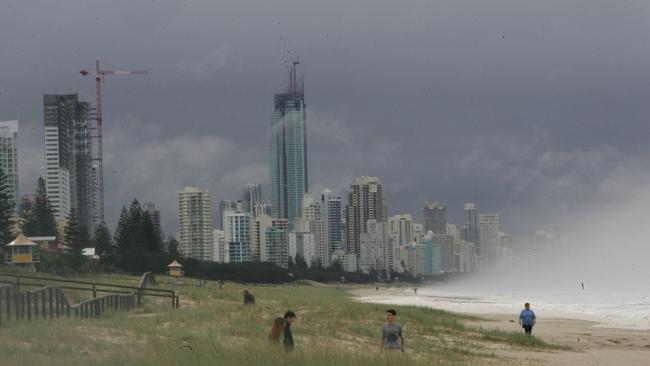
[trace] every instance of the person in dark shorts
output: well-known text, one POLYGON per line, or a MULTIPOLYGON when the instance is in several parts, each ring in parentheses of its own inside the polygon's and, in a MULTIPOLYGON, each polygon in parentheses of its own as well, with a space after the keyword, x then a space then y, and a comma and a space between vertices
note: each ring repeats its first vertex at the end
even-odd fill
POLYGON ((292 311, 288 310, 284 315, 284 335, 283 342, 286 353, 292 351, 294 347, 294 342, 291 329, 291 325, 296 318, 296 314, 292 311))
POLYGON ((380 344, 380 352, 386 351, 392 354, 399 352, 400 354, 404 354, 404 339, 401 325, 395 321, 396 313, 395 309, 388 309, 386 312, 386 318, 387 322, 383 325, 381 335, 382 338, 380 344))
POLYGON ((520 313, 519 319, 519 323, 525 331, 525 334, 530 336, 532 333, 532 329, 536 323, 536 317, 534 312, 530 308, 530 303, 526 302, 525 307, 520 313))

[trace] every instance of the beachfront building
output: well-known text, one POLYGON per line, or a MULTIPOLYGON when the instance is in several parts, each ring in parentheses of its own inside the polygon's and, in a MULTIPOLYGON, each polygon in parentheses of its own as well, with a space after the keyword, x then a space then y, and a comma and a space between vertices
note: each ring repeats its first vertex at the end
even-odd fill
POLYGON ((425 274, 425 250, 424 245, 418 243, 412 242, 404 245, 402 252, 404 253, 402 256, 403 260, 402 261, 405 267, 404 270, 414 276, 421 276, 425 274))
POLYGON ((437 201, 429 202, 431 201, 425 201, 424 206, 422 210, 423 219, 424 223, 424 231, 427 232, 431 231, 435 234, 446 234, 447 214, 447 207, 445 203, 441 203, 437 201))
POLYGON ((308 267, 311 267, 317 261, 316 256, 316 241, 313 233, 297 232, 290 232, 288 237, 289 247, 289 255, 295 262, 299 256, 305 261, 308 267))
POLYGON ((281 267, 288 268, 289 252, 289 247, 287 227, 287 220, 282 220, 281 225, 272 225, 266 228, 265 234, 266 236, 266 243, 268 254, 268 261, 281 267))
POLYGON ((302 213, 295 230, 304 233, 312 233, 314 238, 315 250, 315 256, 314 260, 319 263, 321 267, 329 267, 330 255, 329 246, 327 240, 325 228, 325 222, 322 215, 320 204, 309 194, 303 194, 303 204, 302 213))
POLYGON ((428 276, 435 275, 443 274, 441 253, 440 246, 437 242, 433 241, 433 232, 429 231, 425 236, 423 240, 424 267, 423 271, 425 276, 426 274, 428 276))
POLYGON ((456 261, 456 251, 455 242, 453 236, 444 234, 432 234, 431 237, 432 242, 436 244, 440 249, 441 266, 443 271, 447 273, 454 272, 458 272, 456 261))
POLYGON ((273 225, 273 217, 263 214, 252 219, 251 228, 251 260, 254 261, 269 262, 266 238, 266 232, 267 228, 273 225))
POLYGON ((332 264, 340 265, 343 270, 347 272, 356 272, 358 268, 357 265, 357 260, 356 255, 350 253, 346 253, 343 249, 337 249, 332 253, 331 260, 332 264))
POLYGON ((195 187, 185 187, 183 191, 178 192, 179 196, 180 249, 183 256, 206 261, 213 261, 213 255, 212 205, 210 191, 200 189, 195 187))
POLYGON ((245 212, 225 211, 223 222, 225 239, 228 244, 229 263, 238 263, 249 262, 251 259, 251 244, 250 240, 251 228, 251 215, 245 212))
POLYGON ((498 214, 494 213, 487 214, 479 214, 479 228, 480 242, 485 250, 483 260, 488 267, 492 267, 496 265, 497 259, 501 252, 501 244, 499 236, 499 221, 498 214))
POLYGON ((386 222, 386 211, 381 183, 378 177, 368 176, 363 176, 355 179, 350 186, 348 194, 348 201, 345 212, 346 222, 346 252, 356 255, 357 259, 361 261, 361 234, 368 233, 368 223, 370 219, 380 223, 386 222))
POLYGON ((364 272, 379 271, 389 273, 394 269, 396 272, 399 263, 395 263, 394 242, 387 223, 372 219, 367 221, 367 232, 360 234, 360 246, 359 269, 364 272))
POLYGON ((400 246, 404 246, 412 242, 414 234, 413 219, 411 214, 398 214, 400 215, 395 215, 388 218, 388 222, 391 234, 395 235, 396 244, 400 246))
POLYGON ((18 121, 4 121, 0 123, 0 167, 6 176, 6 183, 7 187, 6 192, 10 201, 16 204, 14 211, 18 213, 19 201, 19 188, 18 165, 17 148, 18 126, 18 121))
POLYGON ((213 230, 213 261, 220 263, 228 263, 230 259, 229 244, 226 240, 225 233, 223 230, 213 230))
POLYGON ((464 231, 464 240, 474 244, 477 250, 477 256, 484 256, 487 254, 480 241, 479 218, 479 213, 474 203, 466 203, 464 209, 465 224, 464 231))
POLYGON ((325 226, 326 241, 328 246, 329 254, 333 253, 336 249, 344 249, 342 220, 343 210, 343 205, 341 197, 335 194, 330 190, 326 188, 323 191, 321 195, 321 206, 323 219, 325 226))

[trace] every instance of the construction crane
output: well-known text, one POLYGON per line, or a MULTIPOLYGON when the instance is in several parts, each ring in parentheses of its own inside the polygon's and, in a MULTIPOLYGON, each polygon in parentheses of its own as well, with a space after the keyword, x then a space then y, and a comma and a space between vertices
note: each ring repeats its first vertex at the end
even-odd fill
POLYGON ((94 75, 96 82, 96 117, 97 131, 98 151, 97 158, 98 164, 97 175, 99 195, 99 206, 100 222, 105 224, 104 207, 104 193, 103 170, 103 153, 102 130, 102 118, 101 95, 101 80, 107 75, 120 75, 147 74, 147 71, 119 70, 110 70, 100 69, 100 62, 96 61, 96 70, 81 70, 80 72, 83 76, 94 75))

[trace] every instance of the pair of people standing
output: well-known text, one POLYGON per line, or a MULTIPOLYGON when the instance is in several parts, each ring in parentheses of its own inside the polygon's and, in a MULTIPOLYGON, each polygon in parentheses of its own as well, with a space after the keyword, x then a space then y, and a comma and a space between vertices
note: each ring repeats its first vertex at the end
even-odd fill
POLYGON ((283 336, 282 343, 286 352, 292 351, 294 347, 294 342, 291 329, 292 324, 296 318, 296 314, 292 311, 288 310, 284 315, 284 317, 279 317, 274 320, 273 326, 269 335, 269 339, 274 343, 280 343, 280 339, 281 335, 283 336))

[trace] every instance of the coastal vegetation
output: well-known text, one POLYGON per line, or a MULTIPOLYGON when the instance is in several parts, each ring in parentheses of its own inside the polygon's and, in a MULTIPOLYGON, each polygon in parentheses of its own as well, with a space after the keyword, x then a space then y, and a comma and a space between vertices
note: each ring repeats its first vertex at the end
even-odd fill
MULTIPOLYGON (((385 318, 386 305, 359 303, 350 295, 350 287, 314 283, 298 285, 243 285, 227 281, 220 289, 218 282, 209 281, 201 287, 196 287, 196 280, 185 278, 178 280, 158 275, 158 287, 176 289, 181 299, 179 309, 174 309, 168 304, 148 298, 143 306, 131 312, 114 312, 97 319, 67 319, 6 322, 0 330, 0 353, 3 365, 181 365, 386 365, 394 363, 379 354, 378 345, 380 330, 385 318), (297 313, 298 319, 293 328, 296 347, 295 352, 285 353, 282 347, 268 343, 267 336, 274 318, 289 309, 297 313), (254 306, 243 306, 242 292, 245 288, 254 294, 257 300, 254 306)), ((561 348, 532 337, 526 342, 513 333, 484 329, 475 325, 479 318, 432 309, 407 306, 397 306, 398 320, 404 327, 407 348, 403 365, 500 365, 509 361, 493 351, 498 348, 553 351, 561 348)), ((98 281, 136 285, 140 278, 114 274, 87 277, 98 281)))

